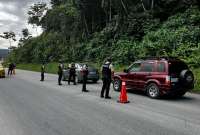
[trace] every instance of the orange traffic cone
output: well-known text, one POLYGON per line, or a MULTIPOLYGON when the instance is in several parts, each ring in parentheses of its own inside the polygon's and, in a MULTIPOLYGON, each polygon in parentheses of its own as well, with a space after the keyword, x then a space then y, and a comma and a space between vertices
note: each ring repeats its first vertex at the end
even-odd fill
POLYGON ((126 82, 124 81, 122 81, 121 93, 120 94, 119 101, 117 102, 122 103, 129 103, 127 94, 126 89, 126 82))

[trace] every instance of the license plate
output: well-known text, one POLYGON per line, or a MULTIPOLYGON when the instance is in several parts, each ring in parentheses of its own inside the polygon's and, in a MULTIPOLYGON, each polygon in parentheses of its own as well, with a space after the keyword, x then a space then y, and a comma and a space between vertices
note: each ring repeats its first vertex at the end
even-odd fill
POLYGON ((178 78, 171 78, 171 82, 178 82, 178 78))

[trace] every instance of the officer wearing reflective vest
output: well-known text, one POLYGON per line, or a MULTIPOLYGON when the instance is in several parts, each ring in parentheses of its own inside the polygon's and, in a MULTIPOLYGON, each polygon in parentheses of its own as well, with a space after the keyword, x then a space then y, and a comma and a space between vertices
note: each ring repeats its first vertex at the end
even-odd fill
POLYGON ((100 97, 103 98, 104 98, 104 92, 105 94, 105 98, 107 99, 111 99, 110 95, 109 97, 110 86, 114 72, 113 66, 112 63, 111 58, 108 58, 104 64, 102 66, 102 76, 103 84, 100 97))

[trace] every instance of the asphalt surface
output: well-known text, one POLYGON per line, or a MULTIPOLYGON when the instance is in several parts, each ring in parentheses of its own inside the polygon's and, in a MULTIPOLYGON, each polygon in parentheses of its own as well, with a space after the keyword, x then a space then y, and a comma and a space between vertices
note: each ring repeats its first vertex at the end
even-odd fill
POLYGON ((116 102, 120 93, 111 90, 112 99, 100 99, 101 81, 97 84, 90 84, 87 86, 90 91, 89 93, 82 93, 81 90, 82 85, 80 84, 76 86, 72 85, 69 86, 65 84, 61 86, 57 86, 57 76, 55 75, 49 74, 45 76, 45 82, 40 82, 40 73, 18 70, 16 76, 4 79, 0 79, 0 135, 200 135, 200 95, 193 94, 189 93, 185 95, 185 97, 178 99, 164 99, 154 100, 149 98, 142 94, 128 93, 130 104, 120 104, 116 102))

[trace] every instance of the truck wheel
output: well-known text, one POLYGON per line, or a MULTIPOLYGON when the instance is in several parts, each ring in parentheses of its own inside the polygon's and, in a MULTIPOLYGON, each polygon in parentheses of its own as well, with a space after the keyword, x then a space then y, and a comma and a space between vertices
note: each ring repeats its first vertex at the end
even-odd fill
POLYGON ((150 83, 146 88, 147 95, 151 98, 155 99, 159 97, 160 96, 160 92, 158 86, 154 83, 150 83))

